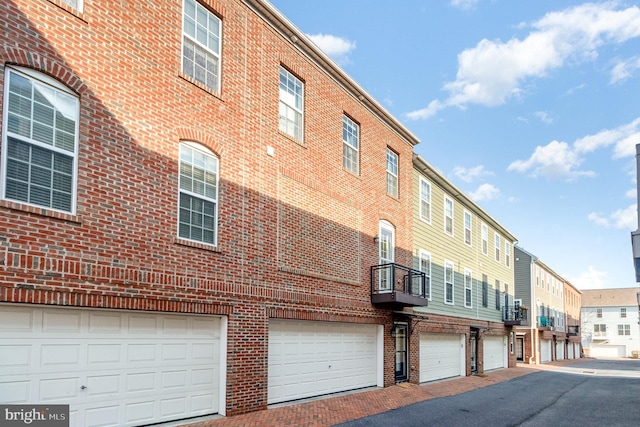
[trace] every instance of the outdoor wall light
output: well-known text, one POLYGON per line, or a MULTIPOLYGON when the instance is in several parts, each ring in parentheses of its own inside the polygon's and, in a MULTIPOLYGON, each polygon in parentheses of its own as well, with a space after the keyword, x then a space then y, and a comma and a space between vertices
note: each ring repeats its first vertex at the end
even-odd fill
POLYGON ((379 236, 377 235, 376 234, 373 238, 374 243, 378 243, 379 241, 379 236))

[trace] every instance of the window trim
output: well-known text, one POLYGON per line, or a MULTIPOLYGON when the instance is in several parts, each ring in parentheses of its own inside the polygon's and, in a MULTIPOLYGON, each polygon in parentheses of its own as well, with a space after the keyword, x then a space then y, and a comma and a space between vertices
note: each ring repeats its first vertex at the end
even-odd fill
POLYGON ((208 247, 216 248, 219 244, 219 211, 220 189, 220 160, 219 156, 205 146, 196 141, 186 140, 182 140, 179 145, 178 168, 178 184, 177 207, 177 228, 176 233, 177 239, 208 247), (182 159, 182 150, 185 146, 215 159, 216 161, 216 196, 215 200, 207 196, 190 191, 183 190, 180 185, 180 180, 181 174, 180 170, 182 159), (214 227, 213 232, 213 243, 186 237, 180 235, 180 197, 183 193, 189 196, 197 198, 206 201, 214 203, 213 222, 214 227))
POLYGON ((422 221, 428 224, 431 224, 432 214, 432 190, 431 183, 424 178, 425 177, 420 176, 419 183, 419 216, 422 221), (428 201, 423 196, 423 183, 428 190, 428 201), (427 215, 424 215, 423 208, 423 203, 426 203, 428 207, 428 211, 427 215))
POLYGON ((627 318, 627 312, 626 307, 621 307, 620 310, 620 318, 627 318))
POLYGON ((501 242, 500 236, 496 231, 494 234, 495 258, 495 262, 500 262, 500 258, 501 242))
POLYGON ((463 277, 465 293, 464 294, 464 308, 473 308, 473 285, 472 270, 468 268, 465 268, 463 277))
POLYGON ((465 209, 463 215, 464 236, 463 236, 465 244, 470 247, 473 247, 473 217, 470 212, 465 209), (467 217, 469 220, 469 224, 467 228, 467 225, 467 217), (467 231, 469 235, 469 238, 467 242, 467 239, 467 231))
POLYGON ((393 150, 389 147, 387 147, 386 154, 386 188, 387 194, 395 198, 399 198, 399 155, 393 150), (394 192, 390 192, 390 177, 395 183, 394 192), (390 170, 390 165, 395 167, 395 172, 392 170, 390 170), (391 159, 395 159, 395 165, 389 160, 391 159))
POLYGON ((444 233, 449 236, 454 237, 454 219, 455 211, 453 199, 446 195, 444 195, 443 218, 444 224, 444 233), (450 232, 447 231, 447 219, 450 219, 451 228, 450 232), (451 207, 450 217, 447 211, 448 211, 447 202, 449 202, 451 207))
POLYGON ((345 170, 355 175, 360 175, 360 124, 345 113, 343 113, 343 140, 343 155, 342 159, 343 159, 342 165, 345 170), (345 151, 349 151, 353 149, 355 161, 354 162, 355 170, 349 167, 345 166, 345 162, 349 159, 345 155, 345 151), (354 135, 356 145, 355 147, 350 143, 348 139, 345 139, 345 133, 348 133, 353 136, 354 135), (355 129, 355 135, 346 128, 347 127, 355 129))
MULTIPOLYGON (((297 75, 281 64, 279 67, 278 88, 278 127, 279 131, 298 142, 302 144, 304 143, 305 124, 305 118, 304 114, 305 108, 305 82, 297 75), (300 101, 301 107, 299 108, 287 102, 287 100, 282 98, 283 89, 282 91, 281 78, 284 72, 287 78, 291 77, 295 81, 293 82, 300 85, 300 101), (281 125, 281 118, 284 117, 286 124, 290 123, 289 119, 285 116, 281 116, 280 109, 281 104, 292 110, 300 116, 299 135, 296 135, 295 128, 292 135, 287 129, 288 125, 284 130, 281 125)), ((298 95, 294 93, 294 104, 298 95)), ((292 125, 295 127, 295 121, 292 125)))
POLYGON ((55 212, 75 216, 77 211, 78 182, 79 144, 80 135, 81 103, 79 95, 59 81, 32 69, 24 67, 6 65, 4 69, 3 103, 2 124, 0 131, 1 135, 0 146, 1 153, 0 160, 0 199, 8 202, 42 209, 46 212, 55 212), (63 210, 22 200, 13 199, 6 197, 7 183, 8 157, 8 143, 9 135, 8 126, 10 73, 16 74, 62 93, 73 98, 75 102, 74 151, 70 152, 55 146, 40 142, 32 138, 19 135, 12 137, 27 144, 41 148, 53 153, 58 153, 72 158, 71 197, 69 210, 63 210))
POLYGON ((488 308, 488 277, 485 273, 482 276, 482 307, 487 308, 488 308))
POLYGON ((489 230, 487 225, 483 222, 481 225, 481 244, 482 248, 481 248, 483 255, 488 256, 488 234, 489 230))
POLYGON ((504 247, 505 253, 505 266, 510 269, 511 265, 510 259, 511 255, 511 247, 509 242, 505 239, 505 249, 504 247))
POLYGON ((443 276, 444 290, 444 303, 448 305, 455 305, 455 264, 451 261, 444 259, 444 272, 443 276), (447 290, 450 285, 451 291, 451 299, 452 300, 448 301, 447 294, 447 290), (449 268, 451 272, 451 282, 447 282, 447 272, 449 268))
POLYGON ((427 283, 425 287, 425 295, 427 296, 427 300, 430 301, 432 300, 432 289, 431 283, 432 285, 431 276, 432 268, 431 253, 423 249, 419 249, 419 270, 425 273, 425 276, 427 283), (428 265, 427 267, 428 271, 426 271, 422 268, 422 264, 423 260, 427 261, 428 265))
MULTIPOLYGON (((180 69, 181 73, 191 81, 199 85, 214 94, 220 94, 222 86, 222 55, 223 33, 223 22, 222 18, 197 0, 182 0, 181 27, 181 44, 180 69), (186 5, 187 1, 193 1, 197 14, 198 8, 203 9, 207 14, 217 20, 219 25, 219 34, 214 34, 218 39, 217 47, 218 53, 212 50, 190 35, 186 33, 185 25, 186 5), (184 68, 185 46, 185 37, 197 46, 203 49, 217 59, 217 65, 216 70, 217 76, 215 88, 205 83, 198 80, 195 76, 195 69, 193 75, 187 73, 184 68)), ((209 37, 209 30, 207 27, 207 37, 209 37)))

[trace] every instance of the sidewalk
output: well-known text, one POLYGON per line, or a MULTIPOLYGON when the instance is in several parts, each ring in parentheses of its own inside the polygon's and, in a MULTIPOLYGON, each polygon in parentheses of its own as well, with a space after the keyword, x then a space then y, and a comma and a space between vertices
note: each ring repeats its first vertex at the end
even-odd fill
POLYGON ((431 383, 424 385, 417 385, 406 383, 385 388, 339 396, 286 406, 281 406, 237 416, 219 418, 183 425, 187 427, 262 427, 268 426, 325 427, 379 413, 430 399, 449 396, 488 386, 532 373, 541 370, 551 370, 558 366, 564 366, 591 360, 583 359, 556 361, 540 365, 530 365, 518 364, 517 368, 502 369, 479 376, 473 376, 431 383))

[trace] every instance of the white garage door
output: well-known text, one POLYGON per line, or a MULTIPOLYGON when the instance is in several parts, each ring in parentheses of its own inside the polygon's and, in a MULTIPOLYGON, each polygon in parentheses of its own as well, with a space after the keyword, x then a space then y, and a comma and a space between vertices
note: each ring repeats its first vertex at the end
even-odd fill
POLYGON ((271 404, 378 385, 378 325, 372 325, 271 319, 269 330, 268 403, 271 404))
POLYGON ((568 359, 574 359, 574 343, 569 343, 567 347, 567 353, 568 351, 567 358, 568 359))
POLYGON ((139 425, 214 413, 218 412, 220 396, 220 347, 221 319, 216 317, 187 316, 100 310, 86 310, 48 307, 0 305, 0 402, 10 404, 70 404, 70 426, 139 425))
POLYGON ((483 337, 484 365, 484 370, 486 371, 505 367, 505 355, 506 347, 504 343, 504 337, 488 336, 483 337))
POLYGON ((430 334, 421 334, 420 339, 420 382, 424 382, 465 375, 464 340, 464 335, 430 334))
POLYGON ((564 360, 565 358, 564 350, 565 346, 565 343, 561 341, 560 342, 556 342, 556 360, 564 360))
POLYGON ((540 339, 540 344, 541 362, 543 363, 550 362, 551 360, 551 352, 552 344, 551 340, 540 339))
POLYGON ((602 358, 611 357, 626 357, 626 347, 623 345, 592 345, 590 357, 604 357, 602 358))

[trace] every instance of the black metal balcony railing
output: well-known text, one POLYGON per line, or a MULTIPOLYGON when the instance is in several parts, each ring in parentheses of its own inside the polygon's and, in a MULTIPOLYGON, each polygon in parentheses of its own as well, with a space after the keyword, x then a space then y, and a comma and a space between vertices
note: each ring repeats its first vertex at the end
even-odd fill
POLYGON ((519 306, 521 307, 505 307, 504 314, 504 321, 505 325, 509 326, 518 325, 524 325, 528 324, 528 319, 527 315, 528 311, 526 308, 519 306))
POLYGON ((425 306, 428 304, 426 292, 427 290, 425 273, 417 270, 394 263, 371 266, 371 300, 372 304, 394 308, 398 308, 416 306, 425 306))

